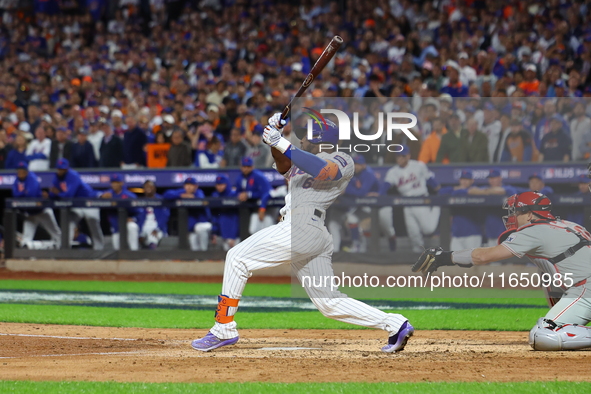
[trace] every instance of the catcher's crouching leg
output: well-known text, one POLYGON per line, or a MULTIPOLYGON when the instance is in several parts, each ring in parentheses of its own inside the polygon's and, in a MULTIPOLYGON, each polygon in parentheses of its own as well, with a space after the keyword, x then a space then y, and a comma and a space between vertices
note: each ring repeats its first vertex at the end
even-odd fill
POLYGON ((584 326, 574 324, 568 324, 560 326, 548 319, 540 318, 535 326, 531 330, 529 336, 529 344, 534 350, 549 351, 576 350, 591 347, 591 329, 584 326))

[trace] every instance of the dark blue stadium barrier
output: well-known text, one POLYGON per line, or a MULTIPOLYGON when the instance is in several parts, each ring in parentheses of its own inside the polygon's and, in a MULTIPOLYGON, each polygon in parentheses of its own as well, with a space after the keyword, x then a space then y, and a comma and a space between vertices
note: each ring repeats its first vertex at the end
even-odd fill
MULTIPOLYGON (((181 168, 177 169, 156 169, 112 170, 101 169, 91 170, 79 170, 83 180, 94 188, 109 188, 109 176, 114 173, 122 174, 126 183, 129 187, 138 187, 148 180, 154 181, 158 187, 177 187, 182 184, 187 177, 194 177, 201 187, 214 187, 217 173, 226 173, 234 183, 239 174, 239 169, 226 169, 218 171, 181 168)), ((535 173, 543 175, 548 184, 554 184, 575 182, 577 177, 582 174, 587 174, 586 163, 522 163, 524 164, 494 165, 500 169, 506 182, 510 184, 526 184, 529 176, 535 173)), ((463 169, 471 169, 477 184, 486 183, 486 179, 492 164, 473 164, 467 163, 463 165, 429 165, 430 169, 439 183, 444 184, 456 184, 463 169)), ((1 171, 0 176, 0 189, 10 189, 15 179, 15 171, 1 171)), ((264 169, 263 172, 274 186, 284 185, 284 179, 282 175, 271 169, 264 169)), ((53 172, 36 172, 41 180, 41 185, 45 188, 50 187, 53 177, 53 172)), ((373 168, 382 178, 391 166, 382 166, 373 168)))

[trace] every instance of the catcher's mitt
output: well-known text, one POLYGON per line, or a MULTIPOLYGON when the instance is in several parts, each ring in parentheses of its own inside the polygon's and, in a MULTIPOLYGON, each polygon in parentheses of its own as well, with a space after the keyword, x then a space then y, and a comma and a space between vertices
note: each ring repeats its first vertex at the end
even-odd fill
POLYGON ((438 267, 445 266, 451 266, 455 265, 452 260, 451 256, 452 252, 450 251, 445 251, 440 247, 435 248, 430 248, 425 250, 421 255, 415 264, 413 265, 412 270, 414 272, 420 272, 424 275, 436 271, 438 267))

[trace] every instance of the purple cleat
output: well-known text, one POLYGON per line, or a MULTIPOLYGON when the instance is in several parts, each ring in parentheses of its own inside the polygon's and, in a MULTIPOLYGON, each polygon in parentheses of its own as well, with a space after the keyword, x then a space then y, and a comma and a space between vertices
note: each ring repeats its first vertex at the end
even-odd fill
POLYGON ((234 338, 228 339, 219 339, 209 331, 206 336, 200 339, 193 340, 191 345, 193 349, 206 352, 223 346, 232 345, 238 342, 239 338, 238 336, 234 338))
POLYGON ((407 320, 400 328, 397 334, 389 337, 388 344, 380 349, 384 352, 389 353, 393 353, 403 350, 408 340, 414 333, 414 328, 407 320))

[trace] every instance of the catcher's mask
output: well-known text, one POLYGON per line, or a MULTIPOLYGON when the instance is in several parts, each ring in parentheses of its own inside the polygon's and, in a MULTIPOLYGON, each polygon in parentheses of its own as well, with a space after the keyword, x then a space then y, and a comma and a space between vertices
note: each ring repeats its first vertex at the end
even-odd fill
POLYGON ((503 209, 508 209, 508 215, 503 217, 504 224, 507 230, 516 229, 518 228, 517 215, 529 212, 531 212, 537 217, 541 219, 555 219, 551 212, 551 202, 548 197, 536 191, 537 192, 526 192, 513 195, 507 198, 503 205, 503 209))

